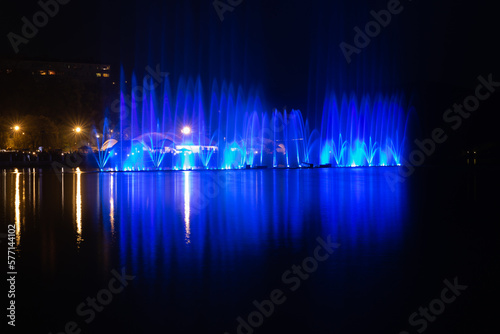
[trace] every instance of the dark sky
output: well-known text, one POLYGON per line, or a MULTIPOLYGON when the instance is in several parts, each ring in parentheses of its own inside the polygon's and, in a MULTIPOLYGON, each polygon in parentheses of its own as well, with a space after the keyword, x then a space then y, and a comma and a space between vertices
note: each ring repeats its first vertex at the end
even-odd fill
POLYGON ((121 1, 71 0, 67 5, 60 5, 59 12, 27 43, 19 46, 19 53, 15 53, 7 37, 9 32, 21 34, 23 15, 32 21, 33 15, 41 9, 36 0, 22 0, 5 3, 0 18, 1 29, 0 58, 35 59, 108 63, 141 73, 147 65, 153 66, 159 64, 174 77, 200 75, 206 86, 214 79, 224 79, 248 88, 259 85, 274 108, 286 106, 313 110, 315 96, 321 96, 324 90, 332 89, 339 93, 348 92, 366 93, 402 91, 409 95, 427 85, 473 87, 477 76, 499 71, 497 46, 499 29, 496 11, 490 3, 475 1, 446 1, 402 0, 402 12, 392 16, 391 22, 358 54, 353 55, 351 63, 347 63, 339 47, 340 42, 353 43, 355 25, 363 29, 365 24, 373 19, 369 12, 388 8, 388 1, 274 0, 244 0, 231 12, 226 12, 221 23, 211 0, 162 0, 121 1))

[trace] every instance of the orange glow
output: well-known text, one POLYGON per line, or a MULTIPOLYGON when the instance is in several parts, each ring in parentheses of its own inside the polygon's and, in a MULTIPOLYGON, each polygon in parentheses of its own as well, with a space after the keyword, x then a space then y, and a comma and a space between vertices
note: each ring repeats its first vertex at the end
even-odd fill
POLYGON ((83 240, 82 235, 82 202, 81 179, 81 171, 79 167, 77 167, 76 172, 76 194, 75 198, 76 210, 76 223, 77 243, 77 247, 80 248, 80 245, 83 240))
POLYGON ((16 174, 15 183, 15 216, 16 238, 16 245, 20 246, 21 232, 21 213, 20 206, 21 202, 20 197, 20 175, 19 171, 15 168, 15 176, 16 174))

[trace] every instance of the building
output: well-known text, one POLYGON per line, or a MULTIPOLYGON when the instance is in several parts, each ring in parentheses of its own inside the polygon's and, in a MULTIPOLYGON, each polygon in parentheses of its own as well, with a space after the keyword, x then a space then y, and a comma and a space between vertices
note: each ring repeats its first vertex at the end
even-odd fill
POLYGON ((23 60, 0 60, 0 76, 12 75, 21 76, 32 76, 36 78, 52 77, 77 79, 83 81, 88 81, 95 82, 96 80, 101 81, 112 81, 111 66, 107 64, 75 63, 65 62, 37 61, 23 60))

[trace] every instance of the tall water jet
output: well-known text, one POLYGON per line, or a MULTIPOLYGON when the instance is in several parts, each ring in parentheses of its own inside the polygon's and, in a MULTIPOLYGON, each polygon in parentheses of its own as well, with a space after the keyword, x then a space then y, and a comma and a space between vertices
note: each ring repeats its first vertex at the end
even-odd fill
POLYGON ((119 123, 111 127, 107 119, 104 123, 102 134, 94 130, 93 137, 102 136, 97 142, 96 159, 99 169, 130 170, 151 170, 230 169, 259 167, 309 167, 313 165, 352 166, 378 166, 399 165, 404 152, 408 118, 402 96, 366 95, 360 96, 342 94, 340 98, 332 91, 325 96, 321 116, 321 123, 313 126, 300 110, 267 110, 259 93, 245 94, 244 89, 222 80, 221 86, 215 79, 207 92, 203 89, 201 78, 180 78, 173 90, 168 76, 161 85, 144 79, 140 87, 135 75, 131 77, 132 91, 121 91, 119 123), (104 134, 114 130, 112 138, 104 134))

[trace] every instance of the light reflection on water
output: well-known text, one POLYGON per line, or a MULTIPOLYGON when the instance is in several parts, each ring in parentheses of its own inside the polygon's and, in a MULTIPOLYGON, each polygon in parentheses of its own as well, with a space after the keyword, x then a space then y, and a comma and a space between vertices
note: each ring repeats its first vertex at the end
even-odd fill
MULTIPOLYGON (((341 287, 349 286, 352 275, 362 276, 369 272, 373 276, 384 275, 384 266, 394 270, 406 237, 408 197, 405 183, 398 184, 393 192, 386 182, 383 168, 350 169, 206 171, 133 173, 87 173, 79 170, 59 175, 48 172, 21 170, 17 173, 7 172, 3 178, 3 207, 7 208, 4 217, 16 224, 18 244, 23 240, 20 255, 41 273, 42 284, 56 288, 53 279, 59 275, 82 271, 84 285, 87 279, 105 281, 112 269, 124 267, 137 278, 133 283, 140 295, 129 294, 133 304, 144 298, 155 300, 160 296, 167 296, 168 306, 159 301, 146 310, 159 319, 165 316, 154 313, 174 305, 181 310, 189 309, 195 302, 208 309, 220 310, 234 319, 241 308, 244 312, 247 299, 260 297, 246 295, 247 287, 267 293, 270 284, 288 267, 300 260, 315 246, 317 236, 329 236, 342 245, 334 260, 324 264, 317 276, 318 281, 341 287), (34 196, 23 195, 30 188, 34 196)), ((309 293, 334 299, 335 289, 325 290, 323 284, 308 286, 309 293)), ((169 322, 182 324, 191 323, 187 313, 170 310, 169 322)), ((95 294, 101 288, 93 286, 84 296, 95 294)))
POLYGON ((76 231, 77 239, 76 237, 77 247, 79 248, 82 241, 83 241, 82 234, 82 201, 81 178, 81 174, 82 174, 79 168, 77 168, 77 170, 75 174, 76 180, 75 206, 75 213, 76 231))
MULTIPOLYGON (((20 246, 21 236, 21 215, 20 208, 21 204, 20 197, 20 174, 18 170, 16 168, 15 173, 15 200, 14 204, 15 208, 15 215, 16 237, 16 245, 20 246)), ((24 195, 24 187, 23 189, 23 193, 24 195)), ((23 201, 25 199, 23 195, 23 201)))
MULTIPOLYGON (((215 247, 229 247, 235 250, 242 248, 241 244, 257 246, 265 241, 281 240, 293 247, 295 241, 302 238, 306 230, 312 226, 348 239, 355 243, 377 236, 394 241, 403 228, 401 221, 406 205, 406 190, 403 183, 391 191, 379 169, 284 170, 250 171, 233 171, 130 173, 85 173, 78 169, 72 173, 64 173, 59 181, 51 174, 45 174, 48 183, 38 185, 38 194, 35 187, 37 172, 29 170, 4 173, 3 181, 4 195, 10 182, 14 191, 12 199, 14 221, 16 225, 18 244, 21 239, 21 231, 32 228, 22 226, 26 214, 35 223, 43 218, 36 215, 36 203, 42 196, 40 192, 48 194, 51 200, 45 203, 51 209, 65 213, 65 202, 71 199, 75 232, 75 243, 77 247, 84 246, 85 237, 89 237, 97 224, 102 225, 109 234, 107 240, 118 237, 124 258, 139 256, 137 252, 142 248, 144 253, 159 246, 165 251, 173 247, 180 247, 179 241, 187 245, 194 243, 200 248, 210 240, 222 241, 215 247), (67 187, 71 187, 72 198, 67 198, 67 187), (179 221, 183 226, 181 239, 179 233, 179 221), (60 206, 55 205, 55 198, 60 198, 60 206), (32 196, 26 197, 26 191, 30 191, 32 196), (61 186, 53 187, 58 181, 61 186), (29 203, 32 209, 28 212, 29 203)), ((9 195, 5 195, 3 207, 7 207, 9 195)))
POLYGON ((190 209, 191 205, 190 202, 191 194, 190 181, 189 183, 190 176, 190 172, 188 171, 184 173, 184 211, 185 231, 186 229, 185 236, 186 244, 190 244, 190 214, 191 216, 190 209))
POLYGON ((114 198, 116 196, 115 192, 114 181, 114 176, 112 173, 110 176, 110 192, 109 201, 110 211, 109 215, 110 221, 111 234, 114 235, 115 217, 114 198))

